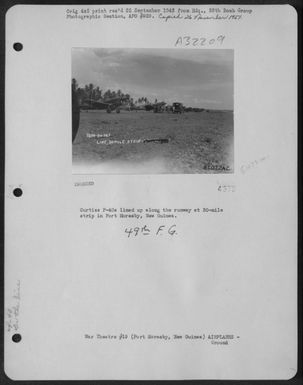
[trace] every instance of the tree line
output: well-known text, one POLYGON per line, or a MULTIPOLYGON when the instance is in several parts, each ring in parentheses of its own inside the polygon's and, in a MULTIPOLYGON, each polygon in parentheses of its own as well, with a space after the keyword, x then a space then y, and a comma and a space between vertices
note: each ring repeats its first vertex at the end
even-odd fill
POLYGON ((110 99, 121 98, 125 99, 125 100, 129 101, 130 105, 143 104, 151 104, 147 97, 142 97, 135 99, 131 97, 129 93, 123 93, 119 88, 117 91, 108 89, 106 91, 102 90, 99 86, 94 86, 91 82, 83 87, 79 87, 79 85, 74 77, 72 80, 72 90, 77 94, 78 100, 80 104, 84 103, 86 100, 95 101, 101 100, 105 101, 110 99))

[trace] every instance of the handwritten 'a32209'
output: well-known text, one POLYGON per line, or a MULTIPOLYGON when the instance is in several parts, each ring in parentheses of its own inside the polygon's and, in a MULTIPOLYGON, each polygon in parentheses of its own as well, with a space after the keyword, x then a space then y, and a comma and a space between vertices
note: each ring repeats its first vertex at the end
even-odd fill
POLYGON ((209 38, 203 37, 181 36, 178 37, 175 43, 175 47, 189 47, 208 46, 217 45, 221 46, 223 43, 225 39, 225 35, 220 35, 213 37, 209 38))

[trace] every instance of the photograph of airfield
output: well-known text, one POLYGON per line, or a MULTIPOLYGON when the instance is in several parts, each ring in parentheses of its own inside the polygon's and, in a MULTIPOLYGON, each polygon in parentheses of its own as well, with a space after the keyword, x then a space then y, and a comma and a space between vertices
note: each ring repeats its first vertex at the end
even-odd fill
POLYGON ((233 77, 234 57, 233 50, 217 49, 118 49, 96 48, 72 48, 72 131, 73 173, 80 174, 185 174, 234 173, 234 138, 233 107, 234 81, 233 77))

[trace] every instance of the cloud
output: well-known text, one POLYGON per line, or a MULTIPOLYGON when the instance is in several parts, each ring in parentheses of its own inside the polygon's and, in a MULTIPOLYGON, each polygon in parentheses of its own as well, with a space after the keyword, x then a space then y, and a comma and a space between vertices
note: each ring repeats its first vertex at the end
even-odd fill
POLYGON ((153 95, 159 100, 164 100, 170 102, 177 100, 196 107, 198 103, 202 103, 205 108, 220 105, 224 108, 233 109, 233 50, 185 49, 102 49, 94 48, 80 49, 74 48, 72 54, 72 76, 76 78, 79 84, 83 85, 91 82, 103 89, 119 89, 137 97, 153 95))

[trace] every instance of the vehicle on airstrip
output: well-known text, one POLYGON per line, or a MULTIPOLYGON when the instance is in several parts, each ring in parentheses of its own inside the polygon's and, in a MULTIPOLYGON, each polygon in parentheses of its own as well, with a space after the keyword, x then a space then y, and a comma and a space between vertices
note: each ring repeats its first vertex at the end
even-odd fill
POLYGON ((178 102, 174 102, 172 105, 172 112, 175 113, 180 113, 180 114, 184 112, 184 108, 182 103, 178 102))

